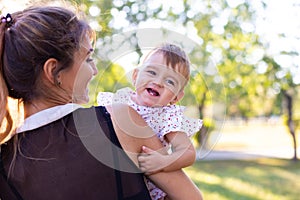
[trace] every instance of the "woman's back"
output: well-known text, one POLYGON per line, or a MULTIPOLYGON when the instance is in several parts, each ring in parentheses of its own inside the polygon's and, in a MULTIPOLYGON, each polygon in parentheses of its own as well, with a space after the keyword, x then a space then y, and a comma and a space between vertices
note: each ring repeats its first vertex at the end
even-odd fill
MULTIPOLYGON (((88 109, 79 109, 67 115, 62 118, 44 126, 18 134, 19 149, 9 178, 9 182, 23 199, 42 199, 49 200, 87 199, 91 200, 96 199, 150 199, 149 195, 142 176, 136 167, 123 151, 120 151, 120 146, 113 129, 109 115, 103 107, 93 107, 88 109)), ((8 175, 9 168, 13 155, 13 138, 6 145, 2 145, 1 149, 2 159, 6 175, 8 175)))

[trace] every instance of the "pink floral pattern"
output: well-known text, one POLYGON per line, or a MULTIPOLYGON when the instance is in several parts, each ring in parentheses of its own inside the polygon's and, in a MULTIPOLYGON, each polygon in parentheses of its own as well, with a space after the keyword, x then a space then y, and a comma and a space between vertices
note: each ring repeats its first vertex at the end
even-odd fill
MULTIPOLYGON (((132 89, 128 88, 124 88, 119 90, 115 93, 107 92, 100 92, 97 97, 97 101, 98 105, 103 106, 110 105, 114 103, 122 103, 127 104, 136 110, 143 118, 156 134, 164 146, 168 146, 169 145, 164 136, 171 132, 180 131, 186 133, 190 137, 198 131, 199 131, 203 124, 202 120, 198 119, 189 118, 184 115, 185 106, 171 105, 159 107, 152 107, 142 106, 135 103, 130 97, 135 93, 132 89)), ((163 191, 156 187, 152 182, 147 179, 147 185, 153 200, 158 200, 167 195, 163 191)))
POLYGON ((167 145, 167 143, 164 139, 164 136, 170 132, 175 131, 179 131, 184 132, 190 137, 198 131, 199 131, 202 126, 202 120, 198 119, 189 118, 184 115, 185 106, 171 105, 159 107, 150 107, 137 105, 131 98, 131 96, 135 92, 129 88, 124 88, 119 90, 115 93, 105 92, 101 92, 98 94, 97 101, 98 105, 106 106, 115 103, 122 103, 130 105, 133 108, 140 114, 147 123, 153 130, 164 145, 167 145))

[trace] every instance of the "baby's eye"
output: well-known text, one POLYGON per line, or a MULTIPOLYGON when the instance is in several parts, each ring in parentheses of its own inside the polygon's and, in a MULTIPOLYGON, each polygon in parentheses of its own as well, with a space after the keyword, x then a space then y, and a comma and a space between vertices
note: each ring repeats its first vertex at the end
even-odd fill
POLYGON ((166 80, 167 84, 174 86, 175 86, 175 82, 173 81, 174 80, 168 79, 166 80))
POLYGON ((152 75, 156 75, 156 72, 151 70, 149 70, 146 72, 152 75))

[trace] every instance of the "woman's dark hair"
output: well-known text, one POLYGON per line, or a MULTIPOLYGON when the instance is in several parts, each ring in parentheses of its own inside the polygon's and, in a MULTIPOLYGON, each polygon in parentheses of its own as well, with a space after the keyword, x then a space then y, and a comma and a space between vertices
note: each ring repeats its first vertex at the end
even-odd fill
POLYGON ((41 74, 45 62, 50 58, 55 58, 59 64, 53 74, 54 79, 60 70, 67 68, 72 66, 74 53, 79 49, 81 41, 86 34, 92 35, 92 31, 86 22, 80 20, 76 17, 75 13, 67 9, 59 7, 44 6, 46 7, 31 7, 22 11, 11 14, 12 21, 9 25, 4 23, 0 24, 0 99, 0 120, 1 128, 3 125, 3 121, 7 121, 6 129, 2 134, 2 129, 0 135, 0 143, 7 135, 11 130, 11 125, 12 121, 10 115, 7 104, 7 100, 8 96, 19 100, 25 103, 39 97, 51 98, 52 95, 41 79, 41 74))

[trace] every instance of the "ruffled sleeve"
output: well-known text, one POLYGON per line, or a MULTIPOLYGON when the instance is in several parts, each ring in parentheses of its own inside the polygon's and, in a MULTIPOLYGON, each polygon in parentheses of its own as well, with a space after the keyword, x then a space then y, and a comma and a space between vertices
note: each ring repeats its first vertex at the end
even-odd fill
POLYGON ((190 118, 184 115, 185 106, 174 105, 159 107, 150 107, 142 106, 138 105, 132 101, 130 97, 133 93, 133 90, 130 88, 124 88, 119 90, 115 93, 105 92, 100 92, 97 97, 98 105, 104 106, 113 104, 114 103, 123 103, 127 104, 131 106, 138 112, 157 135, 162 142, 166 134, 171 132, 178 131, 186 133, 190 137, 200 130, 202 126, 203 121, 199 119, 190 118))
POLYGON ((154 125, 158 130, 159 134, 158 132, 160 138, 167 134, 168 133, 176 131, 184 132, 185 133, 190 137, 200 130, 202 126, 203 122, 202 120, 198 119, 190 118, 184 115, 184 113, 185 107, 176 105, 173 105, 169 106, 163 107, 163 111, 162 109, 161 112, 157 112, 155 116, 151 120, 154 125))
POLYGON ((99 106, 103 106, 110 105, 114 103, 121 103, 128 104, 131 102, 130 98, 131 94, 133 91, 129 88, 122 88, 115 93, 107 92, 99 92, 97 98, 97 102, 99 106))
POLYGON ((112 101, 114 94, 110 92, 99 92, 97 96, 97 104, 100 106, 104 106, 111 105, 112 103, 112 101))

